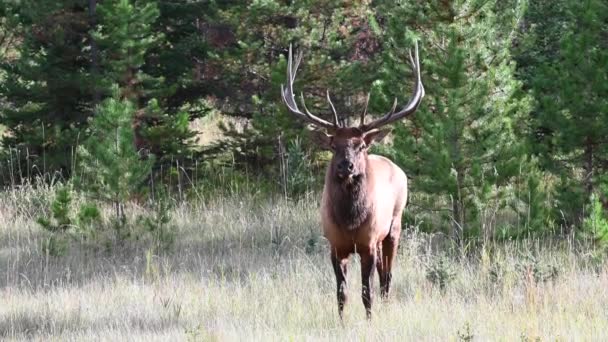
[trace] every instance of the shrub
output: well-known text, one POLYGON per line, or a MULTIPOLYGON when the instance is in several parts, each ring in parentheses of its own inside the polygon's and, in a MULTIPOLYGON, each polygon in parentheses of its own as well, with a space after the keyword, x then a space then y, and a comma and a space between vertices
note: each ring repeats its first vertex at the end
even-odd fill
POLYGON ((286 193, 291 197, 298 197, 303 195, 310 191, 315 183, 316 179, 312 172, 313 168, 310 158, 305 149, 303 148, 301 139, 297 138, 291 141, 290 140, 287 150, 287 155, 285 168, 286 182, 286 193))
POLYGON ((555 262, 543 260, 532 255, 524 255, 524 258, 517 266, 524 280, 529 281, 534 280, 535 283, 542 283, 556 280, 561 272, 562 274, 560 267, 555 262))
POLYGON ((57 188, 54 199, 51 203, 50 208, 50 215, 47 217, 38 217, 37 222, 40 226, 52 234, 43 242, 43 249, 46 254, 53 256, 59 256, 65 254, 68 248, 70 239, 75 239, 92 236, 93 230, 93 225, 100 222, 100 214, 97 206, 87 203, 81 204, 77 211, 73 201, 74 193, 70 185, 65 185, 57 188))
POLYGON ((124 211, 125 203, 142 192, 142 189, 151 173, 154 156, 141 157, 135 146, 135 138, 132 126, 135 108, 129 100, 120 100, 117 92, 114 97, 106 100, 97 108, 96 114, 91 123, 91 135, 83 145, 78 147, 79 167, 80 165, 78 184, 89 196, 113 206, 117 225, 126 225, 126 217, 124 211))
POLYGON ((598 195, 592 194, 590 201, 591 209, 588 215, 584 220, 583 225, 583 236, 590 237, 602 249, 606 249, 608 246, 608 217, 604 211, 602 203, 598 195))
POLYGON ((449 261, 445 256, 441 256, 432 260, 433 261, 426 266, 426 279, 434 285, 439 287, 442 292, 446 290, 447 286, 455 279, 456 272, 452 266, 449 261))
POLYGON ((153 212, 139 217, 138 223, 143 228, 145 233, 151 237, 152 247, 161 250, 169 250, 174 244, 176 236, 176 230, 175 226, 171 224, 172 219, 171 212, 172 207, 165 197, 154 203, 153 212))

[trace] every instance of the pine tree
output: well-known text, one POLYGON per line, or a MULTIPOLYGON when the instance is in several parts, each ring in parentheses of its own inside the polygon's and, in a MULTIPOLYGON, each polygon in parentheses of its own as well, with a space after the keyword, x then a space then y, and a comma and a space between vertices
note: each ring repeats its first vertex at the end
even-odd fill
POLYGON ((48 0, 3 3, 3 18, 12 24, 5 28, 20 38, 12 47, 12 56, 10 60, 3 60, 0 66, 0 74, 6 75, 0 79, 0 98, 4 98, 0 105, 0 124, 7 128, 2 137, 3 161, 8 160, 12 169, 23 170, 16 176, 25 177, 60 171, 67 177, 72 169, 73 148, 78 144, 80 133, 92 111, 90 105, 93 89, 93 82, 89 76, 90 62, 87 52, 90 45, 90 26, 86 4, 72 0, 52 1, 48 0))
POLYGON ((341 116, 348 117, 363 108, 366 90, 370 87, 377 54, 380 50, 380 43, 370 21, 371 5, 365 2, 346 3, 334 0, 293 2, 286 3, 268 0, 228 6, 219 10, 218 21, 229 27, 238 41, 215 53, 208 61, 210 68, 218 68, 222 84, 228 84, 224 89, 239 89, 238 93, 229 90, 217 96, 225 100, 222 111, 225 115, 246 118, 248 123, 243 131, 228 125, 224 127, 227 138, 215 146, 219 151, 232 154, 238 166, 245 166, 250 170, 264 170, 264 174, 273 174, 279 164, 278 160, 292 140, 302 138, 306 147, 314 146, 307 141, 308 137, 302 123, 294 119, 285 108, 280 99, 280 85, 285 83, 286 57, 290 43, 296 50, 304 52, 304 62, 298 72, 297 89, 305 94, 308 108, 322 117, 329 118, 333 115, 325 98, 326 90, 330 90, 333 101, 341 116))
MULTIPOLYGON (((423 80, 426 91, 422 106, 409 122, 396 126, 392 154, 412 179, 412 187, 415 192, 428 195, 428 202, 419 205, 433 211, 444 212, 445 221, 453 238, 458 242, 467 237, 492 233, 483 225, 491 222, 491 218, 482 217, 492 203, 504 206, 504 190, 511 178, 517 174, 522 157, 522 147, 515 134, 521 119, 528 109, 528 100, 521 91, 521 85, 514 77, 514 65, 509 51, 516 18, 505 18, 494 2, 464 1, 459 2, 429 1, 388 8, 388 1, 378 13, 385 13, 387 46, 385 50, 385 61, 381 79, 376 82, 371 96, 378 99, 370 104, 371 108, 387 110, 394 97, 403 98, 412 85, 402 82, 407 79, 407 55, 404 50, 414 39, 420 39, 423 80)), ((520 8, 508 13, 522 13, 520 8)))
POLYGON ((233 36, 225 25, 216 24, 218 8, 221 4, 215 2, 161 1, 158 4, 160 15, 154 23, 154 30, 162 34, 164 38, 160 44, 150 52, 156 63, 146 65, 146 72, 152 75, 162 75, 166 83, 172 85, 172 90, 168 95, 166 102, 167 109, 172 112, 186 110, 191 118, 198 118, 207 114, 210 109, 203 101, 204 97, 210 94, 220 94, 224 92, 223 79, 212 73, 206 72, 206 68, 216 49, 221 49, 232 43, 233 36))
POLYGON ((11 60, 2 60, 0 75, 11 75, 0 79, 1 123, 8 131, 2 138, 4 158, 11 170, 21 170, 20 177, 60 171, 64 177, 69 177, 73 167, 74 148, 86 138, 85 131, 94 107, 104 98, 111 96, 111 86, 118 83, 122 89, 122 96, 133 101, 138 110, 133 122, 138 146, 159 156, 158 160, 180 158, 190 155, 194 134, 188 126, 191 119, 186 110, 188 105, 170 97, 175 93, 175 87, 164 82, 165 70, 157 67, 160 53, 169 49, 157 23, 160 13, 156 0, 144 1, 110 0, 101 2, 76 0, 52 1, 27 1, 3 3, 0 7, 0 21, 11 33, 20 36, 11 60))
POLYGON ((529 85, 537 101, 533 123, 537 136, 532 138, 539 142, 536 150, 548 169, 554 172, 559 178, 559 218, 565 218, 568 224, 578 224, 582 223, 584 206, 603 183, 602 177, 608 170, 608 78, 608 44, 606 40, 608 17, 608 6, 602 0, 586 0, 579 2, 559 1, 551 4, 543 3, 530 14, 530 20, 535 26, 525 33, 525 47, 535 46, 554 52, 541 55, 528 54, 529 68, 535 72, 523 74, 530 79, 529 85), (551 25, 535 25, 546 21, 546 7, 559 9, 559 20, 548 21, 551 25), (545 30, 560 33, 550 45, 537 27, 543 28, 550 26, 545 30))
POLYGON ((143 189, 146 180, 150 175, 154 159, 150 158, 143 159, 136 148, 134 142, 135 138, 131 124, 136 111, 135 107, 132 102, 121 97, 117 88, 114 97, 106 99, 97 108, 94 116, 90 124, 89 138, 78 148, 78 182, 82 188, 94 198, 110 204, 114 207, 117 221, 123 224, 126 219, 124 211, 124 205, 143 189))
POLYGON ((106 91, 109 91, 112 85, 117 83, 120 87, 122 96, 133 101, 139 105, 161 86, 162 79, 155 79, 141 70, 145 63, 146 53, 159 42, 162 37, 151 29, 160 14, 155 1, 110 0, 100 3, 97 9, 99 16, 99 26, 94 35, 102 52, 102 59, 101 66, 104 70, 104 83, 106 83, 106 91))
POLYGON ((17 6, 10 2, 0 3, 0 62, 8 61, 14 53, 14 50, 20 38, 22 28, 20 22, 15 14, 17 13, 17 6))
POLYGON ((108 0, 98 5, 99 21, 100 25, 94 35, 99 44, 102 55, 101 66, 104 71, 103 84, 118 84, 121 90, 121 96, 133 102, 137 109, 133 121, 135 140, 138 148, 147 150, 162 159, 188 155, 190 147, 189 140, 195 135, 189 128, 189 117, 185 111, 165 111, 166 98, 175 91, 172 87, 167 85, 162 75, 154 76, 146 72, 147 61, 155 56, 152 51, 159 48, 165 37, 154 29, 160 14, 156 1, 108 0))

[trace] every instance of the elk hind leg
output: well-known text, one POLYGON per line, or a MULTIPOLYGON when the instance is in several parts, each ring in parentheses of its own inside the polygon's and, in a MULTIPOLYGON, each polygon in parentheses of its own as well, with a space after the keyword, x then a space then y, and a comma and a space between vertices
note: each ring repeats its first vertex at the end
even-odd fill
POLYGON ((385 256, 383 252, 383 241, 379 241, 377 246, 376 267, 380 283, 381 294, 381 298, 384 298, 384 294, 382 290, 386 285, 386 269, 385 256))
POLYGON ((389 294, 392 277, 392 270, 398 247, 401 230, 401 224, 400 217, 398 217, 393 219, 393 221, 389 235, 382 241, 382 251, 383 249, 382 261, 378 263, 381 271, 379 269, 380 281, 381 298, 387 298, 389 294))

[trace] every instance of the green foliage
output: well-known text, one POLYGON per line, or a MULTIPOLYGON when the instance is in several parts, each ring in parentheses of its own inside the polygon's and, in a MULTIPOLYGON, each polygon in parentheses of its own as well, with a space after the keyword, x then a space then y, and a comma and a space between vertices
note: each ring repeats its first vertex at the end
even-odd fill
POLYGON ((319 252, 321 243, 321 236, 319 232, 315 230, 311 230, 309 238, 306 240, 305 251, 306 254, 311 255, 319 252))
POLYGON ((147 213, 143 216, 140 215, 138 224, 143 228, 146 234, 152 238, 152 247, 158 250, 166 251, 171 249, 175 243, 176 235, 176 227, 171 223, 172 221, 171 211, 173 207, 165 196, 164 196, 156 200, 154 204, 152 213, 147 213))
POLYGON ((81 198, 87 194, 76 192, 70 184, 55 188, 55 196, 50 204, 50 213, 46 216, 39 217, 37 221, 41 228, 49 232, 42 245, 44 252, 51 256, 63 256, 68 250, 72 241, 86 242, 88 247, 98 247, 102 246, 109 249, 118 244, 123 244, 129 241, 141 241, 154 251, 170 251, 175 242, 177 228, 172 222, 173 201, 169 197, 165 190, 155 193, 155 200, 150 207, 145 208, 145 213, 138 215, 135 220, 127 220, 126 217, 104 220, 99 209, 107 204, 100 202, 83 202, 81 198))
POLYGON ((163 36, 153 31, 152 26, 157 19, 160 13, 155 1, 121 0, 107 0, 100 3, 97 8, 100 19, 100 23, 93 35, 99 44, 103 53, 101 66, 104 70, 104 78, 107 83, 107 89, 111 88, 112 84, 118 83, 125 97, 136 100, 140 96, 144 96, 140 92, 145 91, 149 92, 153 90, 160 80, 154 79, 140 70, 145 63, 145 57, 148 50, 158 44, 163 36))
POLYGON ((90 203, 85 203, 80 205, 80 207, 77 218, 78 222, 81 227, 92 227, 92 225, 99 222, 101 218, 101 214, 97 205, 90 203))
POLYGON ((547 179, 543 179, 543 173, 535 167, 528 169, 525 175, 525 186, 518 194, 524 209, 524 215, 519 214, 525 219, 523 226, 525 232, 537 234, 542 234, 551 233, 554 226, 551 214, 551 204, 548 200, 551 195, 551 190, 549 185, 547 179))
POLYGON ((459 329, 457 333, 459 341, 469 342, 474 340, 474 333, 472 330, 469 322, 466 322, 462 329, 459 329))
POLYGON ((188 113, 184 111, 179 111, 171 113, 162 108, 157 99, 152 99, 144 110, 145 115, 140 118, 143 122, 141 126, 141 138, 144 142, 143 147, 156 156, 166 165, 171 161, 182 160, 182 164, 189 160, 193 151, 195 139, 194 140, 195 132, 190 129, 190 117, 188 113))
POLYGON ((564 224, 578 227, 584 217, 584 208, 591 195, 599 186, 601 176, 607 172, 608 148, 608 96, 608 86, 604 76, 608 73, 608 47, 606 39, 608 12, 605 1, 597 0, 587 0, 578 2, 562 1, 532 3, 527 16, 530 25, 525 27, 521 47, 518 51, 522 57, 522 77, 526 79, 536 102, 531 122, 533 127, 532 146, 539 156, 544 166, 560 178, 558 197, 559 210, 555 213, 556 219, 565 220, 564 224))
POLYGON ((536 283, 542 283, 556 280, 561 272, 560 267, 553 261, 548 261, 531 254, 529 252, 522 255, 522 260, 518 263, 517 268, 524 282, 533 280, 536 283))
POLYGON ((133 104, 127 100, 120 100, 117 96, 106 100, 99 106, 90 126, 90 137, 78 148, 79 166, 79 184, 91 197, 114 206, 117 220, 124 223, 126 219, 124 212, 124 205, 137 194, 141 193, 146 181, 150 176, 154 159, 153 156, 141 157, 134 144, 134 135, 131 124, 135 110, 133 104))
MULTIPOLYGON (((132 236, 135 223, 126 222, 125 205, 135 197, 145 199, 145 183, 172 186, 177 175, 179 197, 214 198, 221 194, 278 194, 295 199, 319 189, 327 156, 316 150, 305 133, 309 127, 292 116, 281 102, 279 89, 286 81, 286 57, 289 45, 305 54, 294 88, 305 95, 308 109, 324 118, 332 117, 324 92, 329 89, 340 116, 353 122, 365 105, 366 94, 371 91, 370 114, 386 113, 395 97, 403 104, 411 90, 411 75, 406 50, 419 40, 425 96, 419 111, 409 120, 396 124, 390 145, 375 149, 391 157, 411 178, 411 213, 405 219, 427 232, 447 232, 463 246, 493 239, 517 239, 587 228, 597 217, 596 204, 587 205, 592 193, 603 203, 607 201, 600 188, 608 182, 608 100, 606 26, 608 9, 602 0, 568 1, 379 1, 347 2, 335 0, 284 2, 274 0, 246 1, 161 1, 155 0, 53 1, 13 0, 0 3, 0 124, 3 128, 0 173, 4 183, 18 184, 21 179, 45 174, 45 180, 75 175, 81 188, 94 200, 114 206, 116 227, 124 237, 132 236), (191 121, 211 112, 223 119, 220 134, 212 128, 198 133, 209 143, 199 148, 191 121)), ((46 225, 61 230, 67 223, 53 218, 46 225)), ((164 226, 161 213, 151 225, 164 226)))
POLYGON ((231 104, 222 111, 229 115, 249 118, 251 123, 242 131, 229 125, 223 127, 228 139, 216 145, 216 149, 233 154, 237 167, 262 170, 272 178, 277 178, 277 166, 280 158, 278 136, 285 143, 303 135, 303 122, 293 117, 285 108, 280 99, 280 85, 285 83, 286 57, 289 45, 293 43, 294 49, 304 52, 304 61, 298 73, 296 88, 305 94, 308 109, 322 117, 331 118, 331 111, 325 99, 325 90, 329 89, 339 112, 345 117, 356 115, 352 107, 356 103, 362 107, 363 93, 370 86, 374 68, 373 58, 380 46, 368 23, 371 6, 365 3, 344 3, 334 0, 324 0, 313 2, 296 2, 284 4, 276 1, 257 1, 241 5, 226 6, 220 13, 220 18, 232 28, 232 33, 240 40, 222 51, 218 51, 209 62, 222 70, 223 84, 241 91, 227 91, 225 95, 231 104), (312 5, 316 10, 310 11, 312 5))
POLYGON ((197 181, 191 193, 195 196, 208 200, 216 198, 227 197, 232 197, 241 195, 266 196, 277 193, 277 185, 276 180, 270 180, 266 177, 251 173, 242 171, 230 164, 224 164, 206 163, 198 166, 196 175, 197 181))
POLYGON ((42 228, 50 233, 50 236, 43 241, 43 249, 46 254, 53 256, 59 256, 63 255, 67 252, 70 240, 91 237, 94 233, 94 225, 99 225, 101 219, 99 210, 95 205, 88 203, 81 204, 77 212, 74 202, 74 191, 70 185, 65 185, 57 188, 55 192, 55 197, 50 204, 50 217, 38 217, 37 222, 42 228))
POLYGON ((454 268, 451 264, 448 258, 444 256, 440 256, 431 260, 431 261, 426 267, 426 279, 434 285, 439 287, 442 292, 446 290, 448 285, 453 281, 456 275, 456 272, 454 268))
POLYGON ((100 24, 92 35, 98 42, 102 52, 101 68, 105 71, 100 80, 106 89, 110 91, 112 83, 119 85, 121 97, 131 100, 138 113, 131 118, 136 136, 135 143, 138 149, 144 149, 156 155, 159 162, 173 159, 188 157, 192 150, 191 141, 195 134, 189 128, 190 118, 189 113, 179 108, 168 110, 167 99, 178 90, 174 86, 167 85, 165 78, 156 68, 146 67, 146 59, 157 54, 166 36, 155 26, 161 14, 157 1, 143 0, 108 0, 98 6, 100 24))
POLYGON ((439 228, 447 226, 451 236, 458 241, 479 236, 492 226, 493 215, 486 214, 505 207, 506 187, 517 173, 524 148, 516 134, 520 128, 518 123, 529 110, 529 100, 521 90, 521 83, 514 78, 515 67, 509 51, 516 20, 523 9, 515 6, 514 11, 503 12, 492 2, 467 1, 448 5, 441 1, 432 1, 427 4, 407 4, 393 11, 390 2, 383 2, 388 22, 386 36, 392 47, 384 51, 381 79, 374 83, 376 89, 383 94, 381 102, 371 103, 372 108, 388 107, 392 98, 409 93, 410 84, 402 79, 411 79, 405 63, 407 54, 404 49, 411 46, 414 39, 420 39, 423 80, 427 91, 421 107, 416 113, 412 122, 396 126, 394 145, 388 152, 413 179, 412 189, 427 194, 429 201, 420 205, 432 211, 446 213, 439 228), (427 30, 413 30, 418 25, 427 26, 427 30), (412 24, 403 26, 403 20, 412 24))
POLYGON ((72 219, 69 214, 70 212, 70 207, 72 203, 72 199, 69 188, 64 187, 57 190, 55 198, 51 205, 51 211, 52 219, 41 217, 36 221, 45 229, 52 232, 60 232, 68 230, 72 224, 72 219))
POLYGON ((285 158, 284 171, 286 186, 285 190, 288 195, 293 198, 297 198, 310 192, 314 189, 316 181, 320 181, 321 180, 313 175, 314 169, 310 157, 302 145, 302 140, 297 138, 289 143, 287 150, 287 158, 285 158))
POLYGON ((72 168, 73 147, 78 143, 79 133, 92 113, 90 105, 93 95, 93 81, 90 75, 90 62, 83 51, 87 50, 89 42, 88 32, 91 28, 85 8, 74 4, 73 0, 28 0, 16 2, 3 2, 0 22, 6 20, 11 24, 4 27, 13 37, 12 58, 0 58, 0 74, 8 75, 0 78, 0 125, 6 128, 6 134, 2 135, 2 145, 4 154, 9 148, 16 149, 18 153, 3 157, 2 161, 9 159, 22 172, 11 176, 27 178, 55 171, 68 175, 72 168))
POLYGON ((583 234, 589 237, 597 243, 602 249, 606 249, 608 246, 608 216, 606 213, 602 203, 596 194, 592 194, 590 201, 590 209, 588 214, 583 223, 583 234))
POLYGON ((96 106, 105 98, 113 95, 112 85, 118 83, 122 97, 132 100, 139 114, 134 122, 139 148, 147 149, 158 156, 157 163, 177 158, 184 159, 191 157, 193 133, 188 125, 192 119, 205 113, 208 109, 200 104, 200 95, 187 101, 173 96, 179 89, 177 85, 167 85, 164 81, 169 70, 162 67, 158 62, 160 52, 167 49, 164 32, 157 26, 161 14, 157 1, 134 0, 82 1, 26 1, 2 3, 0 7, 0 45, 6 42, 12 53, 0 57, 0 75, 11 75, 7 77, 0 76, 0 123, 7 131, 2 136, 3 152, 10 165, 11 179, 27 178, 59 172, 64 177, 72 176, 76 146, 85 139, 90 118, 96 106), (192 116, 194 104, 199 112, 192 116))
POLYGON ((517 221, 500 227, 496 235, 499 240, 523 239, 533 237, 538 238, 555 233, 556 224, 554 220, 552 204, 552 200, 555 194, 552 183, 556 180, 551 181, 548 175, 540 170, 536 159, 522 162, 519 173, 513 180, 513 184, 514 188, 508 201, 509 207, 517 216, 517 221))

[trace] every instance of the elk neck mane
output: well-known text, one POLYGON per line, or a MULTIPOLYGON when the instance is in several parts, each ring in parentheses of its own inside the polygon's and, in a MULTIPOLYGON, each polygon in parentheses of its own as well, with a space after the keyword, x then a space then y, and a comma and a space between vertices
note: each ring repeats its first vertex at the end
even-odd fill
POLYGON ((332 218, 337 225, 350 231, 356 229, 366 222, 371 212, 371 204, 369 203, 368 192, 369 166, 365 173, 360 175, 348 185, 342 184, 330 176, 327 180, 328 184, 332 218))

